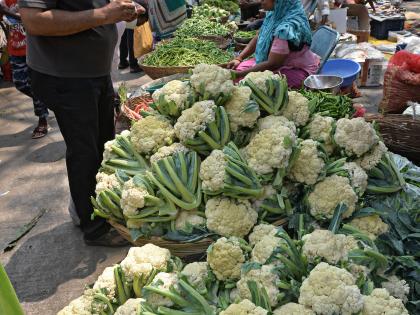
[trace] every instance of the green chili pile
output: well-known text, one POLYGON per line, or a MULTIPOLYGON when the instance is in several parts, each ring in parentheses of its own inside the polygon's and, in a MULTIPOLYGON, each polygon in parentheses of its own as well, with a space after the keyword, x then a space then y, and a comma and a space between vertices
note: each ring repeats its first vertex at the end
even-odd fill
POLYGON ((153 52, 143 60, 144 65, 162 67, 187 66, 194 66, 201 63, 212 64, 223 64, 231 60, 233 56, 230 52, 224 51, 218 48, 215 43, 208 41, 191 38, 174 38, 176 39, 159 44, 153 52))

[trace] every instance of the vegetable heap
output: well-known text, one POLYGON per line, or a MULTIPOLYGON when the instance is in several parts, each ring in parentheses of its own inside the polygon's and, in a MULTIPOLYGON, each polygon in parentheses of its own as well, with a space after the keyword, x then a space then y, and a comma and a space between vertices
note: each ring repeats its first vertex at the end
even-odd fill
POLYGON ((217 7, 230 12, 231 14, 235 14, 238 13, 239 9, 238 1, 236 0, 203 0, 201 3, 209 5, 215 7, 217 7))
POLYGON ((177 37, 169 41, 163 42, 157 46, 155 50, 148 55, 143 61, 143 64, 148 66, 163 67, 188 66, 193 66, 204 63, 211 64, 222 64, 226 63, 232 59, 232 54, 218 48, 214 42, 192 38, 181 38, 177 37))
POLYGON ((216 19, 214 20, 219 21, 223 18, 227 18, 230 14, 229 12, 223 9, 217 7, 211 6, 207 4, 202 4, 204 5, 196 6, 194 7, 193 12, 194 17, 216 19))
MULTIPOLYGON (((222 314, 364 314, 418 314, 420 295, 419 279, 420 269, 419 258, 420 168, 405 159, 388 151, 373 125, 360 118, 342 117, 338 119, 321 115, 305 96, 295 91, 288 91, 283 78, 270 72, 254 73, 245 77, 239 85, 233 85, 229 71, 214 65, 198 65, 193 71, 189 82, 169 83, 152 96, 161 105, 144 118, 106 145, 101 169, 97 176, 96 198, 92 198, 96 215, 124 224, 129 228, 133 240, 155 236, 179 242, 192 242, 209 236, 216 241, 208 249, 207 262, 196 262, 179 272, 156 267, 163 275, 142 275, 133 284, 136 297, 144 299, 137 314, 222 314)), ((123 264, 118 278, 126 278, 130 289, 132 276, 125 274, 123 264)), ((111 295, 107 310, 116 309, 111 295)), ((124 296, 130 299, 134 295, 128 288, 124 296)))
POLYGON ((202 36, 227 36, 230 32, 228 27, 216 21, 213 21, 207 18, 203 18, 199 16, 195 16, 191 18, 186 20, 185 20, 183 24, 179 27, 175 33, 175 37, 192 37, 194 38, 202 36))
POLYGON ((257 31, 253 30, 255 31, 239 31, 235 33, 235 38, 247 39, 251 39, 257 35, 257 31))

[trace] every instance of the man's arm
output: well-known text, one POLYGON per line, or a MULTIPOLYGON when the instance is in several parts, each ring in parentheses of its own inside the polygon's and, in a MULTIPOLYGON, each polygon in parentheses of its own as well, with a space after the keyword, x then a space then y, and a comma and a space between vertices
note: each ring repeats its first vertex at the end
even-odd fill
POLYGON ((32 35, 41 36, 64 36, 76 34, 89 29, 108 24, 113 24, 120 21, 130 21, 135 19, 139 14, 144 13, 144 8, 140 7, 137 11, 134 3, 130 0, 114 0, 104 7, 96 9, 81 11, 68 11, 53 9, 49 10, 45 10, 37 8, 22 7, 20 10, 21 17, 27 32, 32 35))

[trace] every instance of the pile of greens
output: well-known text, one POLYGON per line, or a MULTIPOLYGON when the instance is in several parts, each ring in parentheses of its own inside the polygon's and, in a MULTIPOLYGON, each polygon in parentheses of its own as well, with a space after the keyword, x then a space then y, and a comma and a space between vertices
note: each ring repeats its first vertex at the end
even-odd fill
POLYGON ((175 33, 176 37, 190 37, 211 36, 227 36, 230 32, 228 27, 215 21, 212 21, 208 19, 199 17, 194 17, 190 19, 187 19, 178 29, 175 33))
POLYGON ((235 0, 205 0, 201 3, 205 4, 209 4, 208 5, 217 7, 225 10, 230 12, 232 14, 236 14, 239 10, 240 9, 237 1, 235 0))
POLYGON ((232 54, 218 48, 215 43, 208 41, 191 38, 176 38, 170 41, 164 42, 157 46, 155 50, 148 56, 144 60, 144 65, 160 67, 183 66, 194 66, 201 63, 214 64, 223 64, 231 60, 232 54))
POLYGON ((252 31, 239 31, 235 33, 235 37, 237 38, 246 39, 251 39, 256 36, 257 32, 256 30, 252 31))

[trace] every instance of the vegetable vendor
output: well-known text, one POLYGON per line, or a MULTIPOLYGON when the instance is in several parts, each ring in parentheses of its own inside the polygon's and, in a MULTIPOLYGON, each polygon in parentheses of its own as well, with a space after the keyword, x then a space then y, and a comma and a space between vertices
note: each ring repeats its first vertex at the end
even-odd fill
POLYGON ((283 74, 287 77, 289 87, 297 88, 302 86, 303 80, 308 76, 317 72, 320 61, 319 57, 310 50, 310 46, 312 38, 308 20, 302 6, 301 1, 297 0, 261 0, 262 8, 269 11, 259 32, 236 58, 228 63, 228 68, 235 70, 237 77, 242 77, 251 72, 256 72, 268 70, 283 74), (255 57, 248 59, 247 58, 255 53, 255 57))

